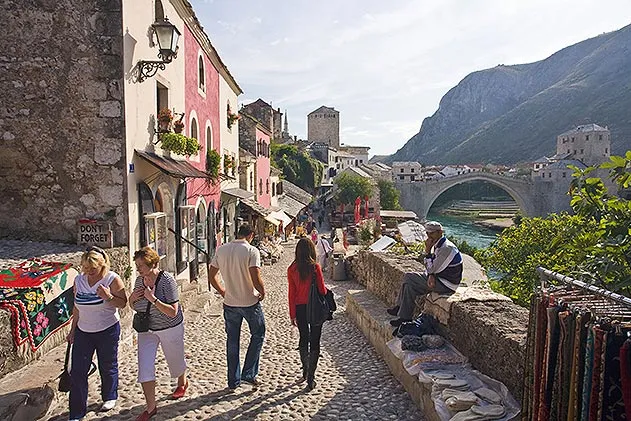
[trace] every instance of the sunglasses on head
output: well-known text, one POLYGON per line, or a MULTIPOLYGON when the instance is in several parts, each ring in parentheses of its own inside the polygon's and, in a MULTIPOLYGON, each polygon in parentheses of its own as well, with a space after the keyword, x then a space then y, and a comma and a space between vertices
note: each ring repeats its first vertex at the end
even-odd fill
POLYGON ((106 259, 106 254, 104 250, 99 247, 95 246, 92 246, 88 248, 87 247, 86 252, 95 252, 103 256, 104 259, 106 259))

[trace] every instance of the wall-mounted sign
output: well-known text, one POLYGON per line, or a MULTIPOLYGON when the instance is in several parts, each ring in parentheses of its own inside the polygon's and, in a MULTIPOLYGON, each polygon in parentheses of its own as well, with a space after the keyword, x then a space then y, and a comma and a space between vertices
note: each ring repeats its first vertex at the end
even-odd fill
POLYGON ((78 235, 78 244, 83 245, 95 245, 104 248, 109 248, 113 247, 113 235, 110 223, 90 220, 80 220, 78 223, 79 230, 78 235))

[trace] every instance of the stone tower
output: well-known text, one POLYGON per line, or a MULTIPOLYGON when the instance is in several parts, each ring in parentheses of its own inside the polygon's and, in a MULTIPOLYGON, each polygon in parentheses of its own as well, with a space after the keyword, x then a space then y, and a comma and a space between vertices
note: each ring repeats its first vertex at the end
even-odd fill
POLYGON ((308 114, 308 141, 324 143, 334 148, 339 148, 340 144, 340 131, 339 112, 333 108, 324 106, 323 106, 308 114))
POLYGON ((566 155, 568 159, 574 159, 579 160, 589 166, 597 165, 609 160, 611 148, 610 132, 607 127, 602 127, 596 124, 587 124, 568 131, 557 136, 557 155, 566 155))

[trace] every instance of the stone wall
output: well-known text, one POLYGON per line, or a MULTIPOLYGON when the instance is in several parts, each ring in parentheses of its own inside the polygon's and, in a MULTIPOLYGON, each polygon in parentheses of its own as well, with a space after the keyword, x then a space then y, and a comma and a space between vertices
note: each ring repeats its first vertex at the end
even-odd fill
MULTIPOLYGON (((441 322, 441 333, 451 341, 469 360, 474 367, 483 373, 504 383, 518 401, 522 395, 525 348, 528 320, 528 310, 508 301, 457 301, 447 305, 447 317, 442 314, 442 303, 434 303, 424 310, 436 316, 441 322)), ((404 273, 408 271, 420 271, 424 269, 421 263, 408 257, 397 256, 389 253, 374 253, 366 251, 361 251, 347 260, 347 272, 351 279, 361 284, 389 306, 394 305, 404 273)), ((419 297, 416 310, 417 315, 423 310, 425 304, 423 299, 419 297)))
POLYGON ((340 120, 339 112, 329 109, 328 110, 308 115, 308 140, 311 142, 322 142, 334 148, 338 148, 340 145, 340 137, 339 133, 340 129, 340 120))
POLYGON ((0 237, 77 242, 77 219, 96 216, 111 222, 116 244, 127 244, 126 167, 122 84, 123 76, 121 0, 39 0, 26 3, 18 0, 4 0, 0 6, 0 14, 3 18, 2 52, 0 56, 0 89, 3 93, 0 108, 0 136, 2 140, 0 151, 0 192, 3 199, 0 204, 0 237))

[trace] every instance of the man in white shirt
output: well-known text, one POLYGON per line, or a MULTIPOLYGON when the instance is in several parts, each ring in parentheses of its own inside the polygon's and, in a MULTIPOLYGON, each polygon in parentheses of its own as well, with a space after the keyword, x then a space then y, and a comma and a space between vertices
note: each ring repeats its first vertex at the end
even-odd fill
POLYGON ((209 290, 211 285, 224 299, 224 315, 227 338, 228 387, 233 390, 239 386, 242 380, 255 386, 259 384, 256 378, 258 374, 260 356, 265 334, 265 320, 260 302, 265 296, 265 290, 260 274, 261 260, 259 250, 250 244, 254 236, 254 232, 247 223, 239 227, 236 240, 219 247, 208 268, 209 290), (243 368, 241 372, 239 357, 239 344, 241 327, 243 318, 247 321, 251 336, 243 368), (218 275, 221 271, 224 286, 219 282, 218 275))
POLYGON ((328 258, 333 249, 326 238, 324 234, 321 234, 315 245, 317 262, 319 263, 323 272, 326 272, 327 268, 327 264, 328 258))

